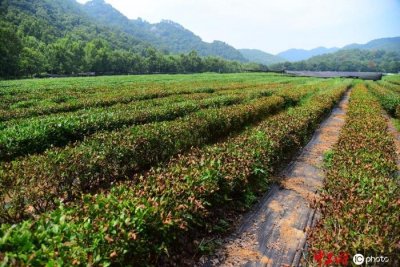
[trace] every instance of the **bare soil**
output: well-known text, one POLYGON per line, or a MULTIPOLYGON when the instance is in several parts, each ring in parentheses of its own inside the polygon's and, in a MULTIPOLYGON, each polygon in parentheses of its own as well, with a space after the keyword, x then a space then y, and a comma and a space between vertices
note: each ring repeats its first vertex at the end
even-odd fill
POLYGON ((397 171, 398 169, 397 175, 400 176, 400 133, 396 128, 393 123, 392 119, 386 114, 385 115, 385 116, 388 122, 388 132, 392 134, 396 151, 395 151, 397 156, 396 161, 397 167, 397 171))

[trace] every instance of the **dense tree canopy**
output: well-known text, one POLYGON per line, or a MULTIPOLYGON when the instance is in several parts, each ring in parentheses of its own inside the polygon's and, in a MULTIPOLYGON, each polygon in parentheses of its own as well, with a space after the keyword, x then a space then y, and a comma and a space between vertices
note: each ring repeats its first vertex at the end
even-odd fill
POLYGON ((0 63, 1 61, 0 68, 0 75, 5 76, 16 75, 19 70, 19 60, 21 52, 22 46, 20 39, 15 32, 15 28, 11 26, 4 23, 0 23, 0 63))
POLYGON ((367 50, 351 49, 353 50, 341 50, 335 53, 316 56, 304 61, 294 62, 289 62, 281 63, 271 66, 272 69, 302 70, 319 71, 351 71, 374 72, 390 72, 395 73, 400 71, 400 55, 395 52, 389 52, 382 50, 369 51, 367 50))
POLYGON ((147 43, 139 41, 128 34, 117 28, 110 28, 92 21, 74 0, 40 0, 36 1, 20 0, 5 0, 0 3, 0 54, 1 58, 0 77, 30 76, 36 74, 46 73, 66 75, 87 72, 94 72, 100 74, 141 73, 185 73, 213 71, 222 72, 238 72, 242 70, 242 64, 215 57, 200 57, 198 52, 194 51, 183 54, 171 55, 164 51, 156 49, 147 43))

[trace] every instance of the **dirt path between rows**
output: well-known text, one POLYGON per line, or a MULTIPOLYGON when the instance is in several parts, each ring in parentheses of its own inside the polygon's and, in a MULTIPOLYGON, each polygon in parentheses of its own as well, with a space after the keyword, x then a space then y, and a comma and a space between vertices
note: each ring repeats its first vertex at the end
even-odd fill
POLYGON ((396 160, 397 168, 397 175, 400 176, 400 133, 396 128, 393 123, 392 119, 385 113, 385 116, 388 122, 388 130, 390 134, 392 134, 396 151, 395 151, 397 156, 396 160))
POLYGON ((315 210, 309 206, 318 197, 317 192, 323 185, 324 174, 322 168, 324 152, 330 149, 338 140, 340 130, 344 124, 350 92, 347 92, 339 104, 335 107, 330 115, 319 127, 311 140, 296 159, 283 170, 281 185, 273 185, 270 190, 262 199, 255 209, 245 216, 236 232, 224 241, 223 246, 217 251, 215 255, 203 261, 202 266, 299 266, 306 242, 306 231, 313 225, 317 216, 315 210))

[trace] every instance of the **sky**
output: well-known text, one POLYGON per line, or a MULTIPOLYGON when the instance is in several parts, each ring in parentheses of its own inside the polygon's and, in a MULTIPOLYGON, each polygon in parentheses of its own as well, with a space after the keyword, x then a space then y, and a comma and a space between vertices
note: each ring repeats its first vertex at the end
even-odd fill
MULTIPOLYGON (((290 48, 297 48, 310 49, 321 46, 330 47, 340 47, 352 43, 365 43, 376 38, 400 36, 400 0, 269 0, 105 0, 112 6, 131 19, 141 18, 154 24, 164 19, 175 21, 199 36, 205 41, 221 40, 237 48, 251 48, 258 49, 275 54, 290 48)), ((77 0, 82 3, 88 0, 77 0)))

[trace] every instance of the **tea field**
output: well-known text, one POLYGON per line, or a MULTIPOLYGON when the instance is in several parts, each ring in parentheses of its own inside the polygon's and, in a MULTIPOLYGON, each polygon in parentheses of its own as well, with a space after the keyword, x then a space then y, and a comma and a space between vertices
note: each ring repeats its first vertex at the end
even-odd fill
POLYGON ((317 206, 322 216, 309 238, 310 249, 352 253, 363 250, 395 255, 399 250, 400 193, 395 138, 388 130, 387 112, 396 126, 400 124, 400 75, 388 76, 378 82, 343 79, 296 78, 277 74, 246 73, 238 74, 151 75, 0 81, 0 260, 4 266, 102 266, 191 265, 187 261, 213 250, 219 243, 206 241, 230 232, 235 218, 253 206, 274 181, 274 174, 304 147, 318 127, 346 92, 350 91, 349 110, 337 144, 326 159, 326 180, 317 206))

